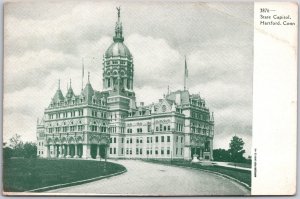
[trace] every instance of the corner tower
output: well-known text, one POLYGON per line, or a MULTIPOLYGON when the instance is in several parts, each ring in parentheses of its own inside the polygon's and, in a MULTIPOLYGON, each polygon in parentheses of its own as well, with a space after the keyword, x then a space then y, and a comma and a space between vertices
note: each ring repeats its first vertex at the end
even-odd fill
POLYGON ((110 95, 119 95, 126 96, 130 98, 134 98, 135 96, 133 89, 133 76, 134 68, 132 55, 127 47, 124 43, 123 31, 122 24, 120 18, 120 8, 121 7, 117 8, 118 14, 118 18, 115 27, 115 35, 113 38, 113 42, 110 46, 106 51, 103 57, 103 85, 104 91, 108 91, 110 95))

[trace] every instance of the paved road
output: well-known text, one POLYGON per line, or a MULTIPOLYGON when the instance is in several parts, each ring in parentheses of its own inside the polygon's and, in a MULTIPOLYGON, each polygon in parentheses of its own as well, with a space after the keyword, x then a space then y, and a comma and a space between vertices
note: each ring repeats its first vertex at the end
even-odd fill
POLYGON ((54 193, 71 193, 80 195, 84 193, 95 194, 107 194, 150 195, 241 195, 250 194, 250 191, 235 182, 223 177, 210 173, 189 169, 151 163, 135 160, 119 160, 115 161, 112 161, 124 165, 128 171, 123 174, 109 178, 80 185, 48 191, 54 193))

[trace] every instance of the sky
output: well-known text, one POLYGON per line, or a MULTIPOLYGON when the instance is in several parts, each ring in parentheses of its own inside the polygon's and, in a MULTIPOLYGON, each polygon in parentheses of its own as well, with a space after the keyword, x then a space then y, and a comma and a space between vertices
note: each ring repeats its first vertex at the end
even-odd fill
POLYGON ((189 74, 187 83, 190 93, 198 94, 206 100, 206 104, 215 116, 215 127, 214 148, 228 148, 231 138, 235 135, 241 137, 245 143, 246 155, 251 155, 252 131, 252 93, 253 47, 253 3, 214 3, 155 1, 144 3, 140 1, 85 1, 30 1, 5 4, 4 13, 4 126, 3 140, 6 141, 16 133, 21 135, 24 141, 36 141, 36 122, 38 117, 42 117, 44 109, 48 106, 58 86, 58 79, 60 79, 62 92, 65 94, 71 78, 73 91, 78 95, 81 89, 82 57, 84 61, 85 71, 84 85, 87 81, 87 70, 91 73, 90 81, 94 89, 102 91, 102 56, 111 43, 117 18, 116 6, 121 6, 121 18, 123 29, 124 42, 131 51, 134 61, 134 88, 138 102, 152 103, 163 97, 169 85, 171 92, 183 88, 184 64, 184 57, 186 56, 189 74))

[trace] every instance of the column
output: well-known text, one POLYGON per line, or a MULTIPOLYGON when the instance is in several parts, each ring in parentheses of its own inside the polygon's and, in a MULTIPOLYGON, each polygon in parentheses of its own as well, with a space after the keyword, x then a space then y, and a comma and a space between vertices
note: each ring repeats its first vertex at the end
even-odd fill
POLYGON ((109 146, 107 144, 105 147, 105 163, 107 161, 108 155, 109 146))
POLYGON ((78 154, 78 144, 75 144, 75 153, 74 158, 78 158, 79 157, 78 154))
POLYGON ((184 160, 191 160, 192 159, 191 148, 192 147, 186 147, 185 145, 184 150, 184 160))
POLYGON ((65 150, 65 145, 63 143, 62 148, 62 158, 65 158, 66 155, 65 150))
POLYGON ((62 158, 63 157, 62 152, 62 145, 59 145, 59 158, 62 158))
POLYGON ((50 158, 50 145, 45 146, 47 147, 46 153, 46 157, 49 158, 50 158))
POLYGON ((90 148, 91 150, 91 145, 89 144, 87 144, 87 159, 91 159, 91 151, 90 148))
POLYGON ((70 154, 70 145, 68 143, 67 148, 67 154, 66 158, 70 158, 71 157, 70 154))
POLYGON ((86 144, 83 144, 82 149, 82 159, 86 159, 87 157, 87 152, 86 154, 87 149, 86 144))
POLYGON ((210 144, 210 160, 213 161, 213 142, 211 139, 210 144))
POLYGON ((91 158, 90 153, 90 145, 86 144, 83 144, 82 157, 84 159, 90 159, 91 158))
POLYGON ((54 158, 55 156, 55 145, 53 143, 52 148, 52 153, 51 157, 54 158))
POLYGON ((100 145, 97 145, 97 154, 96 159, 100 159, 100 145))

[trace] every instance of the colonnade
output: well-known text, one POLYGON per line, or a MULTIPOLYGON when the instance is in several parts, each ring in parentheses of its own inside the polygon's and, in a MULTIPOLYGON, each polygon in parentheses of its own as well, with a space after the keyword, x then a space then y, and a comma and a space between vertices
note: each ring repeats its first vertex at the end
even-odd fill
POLYGON ((91 144, 49 144, 45 146, 47 151, 46 152, 46 157, 49 158, 78 158, 87 159, 94 158, 99 159, 100 157, 104 158, 107 157, 107 149, 108 145, 106 145, 92 144, 97 147, 96 150, 91 151, 91 144), (103 149, 102 154, 101 151, 101 145, 103 149))

